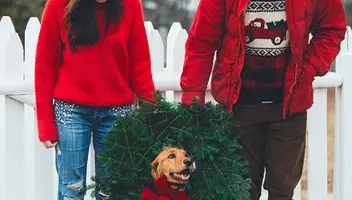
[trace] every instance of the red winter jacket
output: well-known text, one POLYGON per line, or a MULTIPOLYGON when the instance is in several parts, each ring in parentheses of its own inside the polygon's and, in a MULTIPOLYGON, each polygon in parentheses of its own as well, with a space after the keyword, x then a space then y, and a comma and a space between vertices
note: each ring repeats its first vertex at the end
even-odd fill
MULTIPOLYGON (((213 64, 214 52, 218 51, 212 74, 211 92, 215 100, 220 103, 225 104, 230 111, 238 99, 241 86, 240 74, 244 63, 245 47, 244 12, 249 0, 200 0, 200 4, 197 10, 193 23, 189 32, 189 37, 186 44, 186 53, 184 66, 181 78, 181 87, 183 91, 182 100, 183 104, 190 104, 193 98, 197 97, 204 103, 205 93, 213 64)), ((340 44, 344 38, 346 29, 346 18, 341 0, 286 0, 286 7, 288 27, 290 39, 291 54, 286 71, 284 89, 283 116, 303 111, 311 107, 313 100, 313 92, 312 83, 315 76, 322 76, 326 74, 340 49, 340 44), (309 33, 314 36, 308 45, 309 33)))
POLYGON ((166 176, 163 176, 146 185, 143 188, 141 200, 189 200, 185 192, 179 192, 175 190, 170 188, 166 176))

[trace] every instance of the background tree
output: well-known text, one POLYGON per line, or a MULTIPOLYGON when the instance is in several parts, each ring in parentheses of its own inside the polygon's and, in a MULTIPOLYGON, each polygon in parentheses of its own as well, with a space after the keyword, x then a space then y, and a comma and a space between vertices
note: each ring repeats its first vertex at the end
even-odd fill
POLYGON ((46 0, 0 0, 0 17, 3 16, 10 16, 15 26, 15 27, 21 38, 23 41, 24 30, 29 18, 32 17, 40 17, 45 1, 46 0))
MULTIPOLYGON (((146 21, 151 21, 156 29, 159 29, 164 40, 166 39, 167 33, 169 29, 173 22, 180 22, 184 28, 188 29, 192 21, 194 11, 199 0, 142 0, 143 6, 144 6, 145 18, 146 21)), ((46 0, 0 0, 0 16, 10 16, 15 26, 17 31, 23 40, 23 35, 25 27, 27 22, 30 17, 40 17, 45 4, 46 0)))

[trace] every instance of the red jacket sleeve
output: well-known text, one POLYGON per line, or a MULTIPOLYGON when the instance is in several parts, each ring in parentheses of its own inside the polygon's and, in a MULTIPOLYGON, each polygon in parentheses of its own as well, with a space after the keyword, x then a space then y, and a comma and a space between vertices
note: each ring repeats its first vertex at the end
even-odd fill
POLYGON ((137 96, 139 98, 152 101, 154 100, 155 85, 154 84, 151 71, 151 61, 149 48, 146 31, 144 24, 144 20, 142 6, 140 0, 133 0, 136 2, 135 7, 134 14, 134 18, 132 22, 131 33, 128 46, 129 60, 131 70, 130 71, 130 75, 131 85, 133 90, 137 96))
POLYGON ((305 55, 304 66, 309 72, 311 76, 322 76, 326 74, 329 70, 333 61, 339 52, 341 43, 345 37, 346 27, 346 18, 343 6, 341 0, 319 0, 317 4, 316 12, 313 18, 312 29, 312 38, 308 47, 307 51, 305 55))
POLYGON ((58 7, 60 3, 58 0, 48 0, 44 9, 41 22, 41 26, 37 45, 35 63, 35 88, 36 110, 38 129, 39 137, 40 141, 53 140, 57 140, 57 133, 54 116, 53 99, 53 92, 56 81, 57 71, 61 58, 61 47, 60 32, 58 14, 58 7))
POLYGON ((204 103, 205 93, 213 65, 214 54, 218 47, 225 28, 224 29, 225 15, 225 10, 226 4, 225 0, 200 0, 192 25, 190 29, 188 38, 186 45, 185 59, 183 69, 181 76, 181 87, 183 91, 182 98, 182 104, 191 104, 194 97, 198 97, 201 104, 204 103))

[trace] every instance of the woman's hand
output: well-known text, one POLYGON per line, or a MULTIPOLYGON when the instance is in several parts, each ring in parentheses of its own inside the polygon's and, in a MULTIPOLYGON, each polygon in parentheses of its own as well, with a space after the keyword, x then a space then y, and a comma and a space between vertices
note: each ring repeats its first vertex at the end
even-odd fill
POLYGON ((56 141, 46 140, 48 141, 44 141, 42 142, 47 149, 52 148, 56 146, 58 142, 56 141))

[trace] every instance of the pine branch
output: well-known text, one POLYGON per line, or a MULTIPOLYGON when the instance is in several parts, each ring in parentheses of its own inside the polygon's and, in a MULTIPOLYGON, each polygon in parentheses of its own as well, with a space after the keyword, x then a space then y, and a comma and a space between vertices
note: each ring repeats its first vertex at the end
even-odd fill
POLYGON ((165 146, 177 146, 188 150, 197 162, 197 169, 191 177, 188 194, 191 199, 218 200, 225 199, 248 200, 249 194, 250 180, 246 179, 248 175, 247 164, 238 152, 240 146, 232 133, 231 114, 227 112, 224 106, 207 103, 203 106, 198 106, 196 99, 191 107, 185 107, 179 103, 168 103, 159 92, 156 96, 158 105, 147 103, 138 108, 132 113, 123 117, 118 117, 117 121, 110 134, 105 138, 105 142, 107 151, 98 157, 103 163, 103 170, 113 175, 97 184, 97 188, 105 188, 112 193, 112 199, 125 200, 138 200, 140 196, 144 181, 152 180, 151 174, 150 163, 165 146))

